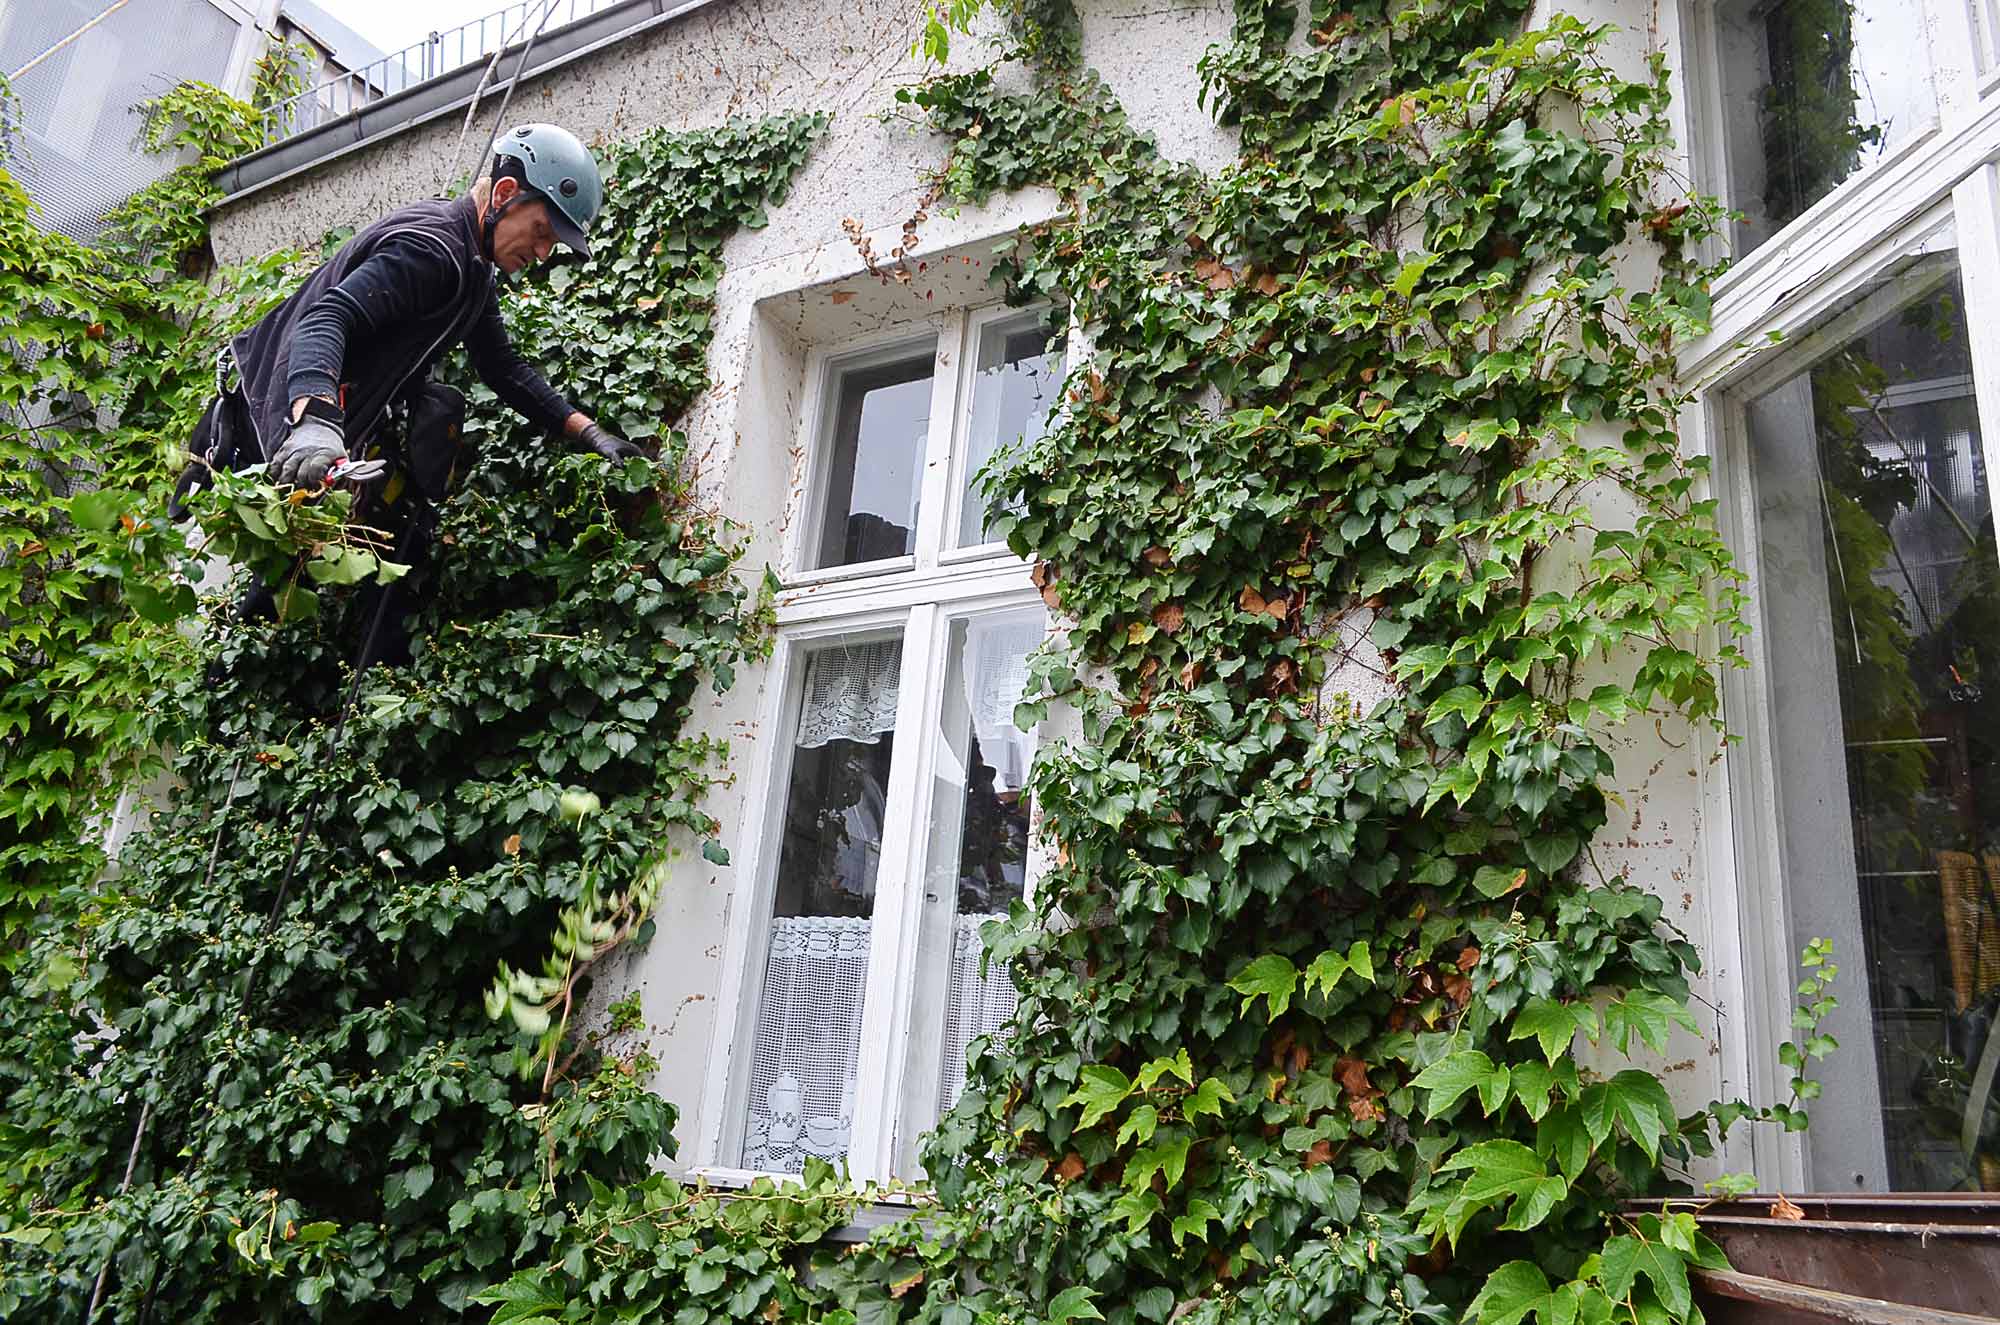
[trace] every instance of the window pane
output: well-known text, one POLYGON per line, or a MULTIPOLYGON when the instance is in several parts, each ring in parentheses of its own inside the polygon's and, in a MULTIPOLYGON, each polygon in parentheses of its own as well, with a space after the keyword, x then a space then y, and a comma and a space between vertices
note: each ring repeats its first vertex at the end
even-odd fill
POLYGON ((1044 613, 1038 607, 957 619, 953 621, 936 740, 917 989, 917 1019, 900 1142, 900 1172, 915 1173, 917 1137, 941 1111, 955 1103, 965 1084, 967 1047, 973 1039, 997 1030, 1013 1013, 1018 999, 1010 978, 1002 968, 981 973, 981 928, 1024 897, 1029 829, 1026 777, 1033 754, 1033 736, 1016 728, 1012 716, 1026 684, 1025 657, 1044 639, 1044 613))
POLYGON ((827 458, 822 470, 822 524, 808 570, 904 556, 913 550, 921 469, 929 423, 934 350, 928 346, 920 353, 883 364, 837 370, 834 380, 834 406, 827 458))
POLYGON ((1815 1073, 1826 1082, 1808 1137, 1815 1190, 2000 1188, 2000 1137, 1972 1084, 1992 1031, 1963 1013, 2000 985, 2000 585, 1955 253, 1934 248, 1880 281, 1805 340, 1812 366, 1747 403, 1761 550, 1760 582, 1778 773, 1785 890, 1794 952, 1815 936, 1834 939, 1841 1005, 1829 1030, 1842 1045, 1815 1073))
POLYGON ((743 1166, 770 1172, 798 1172, 809 1154, 836 1161, 847 1152, 855 1106, 853 1097, 870 942, 871 917, 878 876, 900 679, 901 640, 844 640, 814 649, 805 659, 803 693, 795 729, 770 930, 752 1057, 743 1166))
POLYGON ((1061 329, 1047 326, 1050 313, 1044 309, 988 323, 980 329, 963 462, 959 546, 970 547, 994 541, 987 515, 987 504, 974 478, 998 448, 1039 438, 1054 411, 1064 370, 1061 329))
POLYGON ((1746 214, 1735 233, 1735 253, 1745 255, 1841 183, 1861 173, 1918 136, 1937 119, 1921 8, 1908 0, 1725 0, 1716 6, 1717 56, 1721 72, 1728 177, 1723 191, 1731 205, 1746 214))

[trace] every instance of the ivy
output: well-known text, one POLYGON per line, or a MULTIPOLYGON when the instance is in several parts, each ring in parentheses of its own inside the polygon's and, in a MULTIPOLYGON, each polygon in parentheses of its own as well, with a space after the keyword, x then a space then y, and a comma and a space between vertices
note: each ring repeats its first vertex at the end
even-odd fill
MULTIPOLYGON (((725 688, 768 647, 769 610, 735 572, 741 531, 697 499, 678 417, 701 388, 723 241, 783 197, 824 123, 806 115, 641 137, 603 149, 609 193, 597 253, 508 287, 502 304, 517 345, 610 424, 657 443, 659 458, 614 468, 536 435, 458 369, 472 402, 460 488, 444 506, 410 666, 367 672, 344 728, 338 717, 369 604, 352 583, 402 574, 339 497, 303 503, 248 474, 224 477, 200 502, 195 543, 163 518, 167 483, 210 384, 213 347, 286 290, 299 269, 278 259, 195 283, 122 247, 115 258, 37 234, 9 180, 0 273, 32 296, 9 370, 16 409, 59 415, 6 443, 8 714, 7 794, 26 802, 68 785, 73 799, 6 848, 20 977, 0 998, 0 1316, 80 1319, 104 1271, 103 1320, 459 1320, 475 1292, 587 1226, 620 1246, 632 1210, 811 1243, 847 1206, 731 1203, 648 1176, 673 1146, 674 1107, 647 1086, 655 1064, 632 1047, 630 1013, 525 1074, 514 1027, 488 1021, 482 999, 496 958, 527 967, 562 915, 622 906, 630 939, 651 933, 632 887, 649 863, 719 846, 701 795, 724 770, 724 748, 683 731, 699 687, 725 688), (176 791, 107 877, 81 841, 85 823, 164 739, 176 791), (221 548, 318 607, 275 622, 232 619, 240 578, 206 596, 196 630, 193 556, 221 548), (287 892, 287 865, 309 804, 321 809, 287 892), (71 756, 70 781, 22 764, 46 751, 71 756)), ((215 127, 257 122, 246 109, 185 88, 162 101, 215 153, 215 127)), ((186 237, 140 227, 171 250, 186 237)), ((596 919, 573 932, 594 949, 596 919)))
MULTIPOLYGON (((1068 305, 1088 341, 1049 433, 998 456, 983 480, 1066 635, 1033 658, 1024 722, 1066 705, 1083 737, 1042 751, 1031 788, 1057 861, 990 941, 1022 995, 1011 1025, 980 1043, 964 1096, 925 1144, 926 1190, 859 1191, 826 1168, 727 1198, 646 1170, 671 1148, 672 1107, 644 1089, 649 1064, 563 1032, 581 972, 619 942, 644 940, 662 852, 719 851, 720 829, 697 806, 723 752, 678 735, 694 691, 759 656, 769 616, 730 574, 736 535, 690 499, 671 422, 697 390, 722 237, 781 196, 816 127, 791 120, 640 138, 612 154, 609 222, 622 241, 509 294, 509 324, 531 354, 568 353, 564 383, 628 435, 661 439, 663 466, 547 457, 472 389, 481 462, 445 514, 445 553, 413 666, 367 677, 357 732, 336 750, 331 721, 356 607, 338 591, 310 622, 212 628, 210 686, 177 671, 183 793, 124 874, 41 928, 29 958, 45 1000, 7 1019, 14 1206, 0 1244, 0 1302, 26 1312, 81 1298, 108 1253, 122 1319, 159 1300, 175 1319, 446 1317, 479 1303, 499 1321, 1116 1322, 1654 1322, 1695 1320, 1689 1269, 1722 1263, 1689 1214, 1644 1208, 1743 1118, 1799 1125, 1828 1007, 1826 952, 1810 951, 1789 1105, 1678 1113, 1656 1074, 1609 1061, 1687 1030, 1695 954, 1645 881, 1600 869, 1616 731, 1630 721, 1717 722, 1718 671, 1740 663, 1740 578, 1716 532, 1704 461, 1681 447, 1675 350, 1705 329, 1715 202, 1672 189, 1665 66, 1632 81, 1601 59, 1606 32, 1560 15, 1528 30, 1526 0, 1238 4, 1235 34, 1199 62, 1207 105, 1242 137, 1239 161, 1212 177, 1166 160, 1082 61, 1080 23, 1062 0, 1022 0, 999 67, 930 77, 902 100, 950 145, 934 191, 953 200, 1046 185, 1065 205, 1006 244, 995 267, 1012 298, 1068 305), (296 816, 309 799, 342 810, 306 847, 300 894, 263 933, 296 816), (915 1209, 845 1251, 826 1240, 866 1202, 892 1196, 915 1209), (159 1119, 120 1195, 121 1146, 142 1101, 159 1119)), ((920 42, 939 59, 979 5, 931 5, 920 42)))
MULTIPOLYGON (((1675 349, 1706 328, 1708 269, 1695 256, 1722 216, 1714 202, 1670 190, 1666 69, 1631 82, 1599 58, 1606 31, 1560 15, 1529 31, 1511 0, 1293 7, 1242 0, 1234 38, 1200 62, 1209 106, 1242 134, 1242 159, 1212 179, 1165 160, 1082 62, 1077 18, 1060 2, 1011 6, 1013 76, 943 73, 902 95, 952 145, 936 188, 962 200, 1043 184, 1067 206, 998 260, 1010 295, 1067 303, 1088 339, 1057 427, 988 468, 1010 542, 1070 631, 1036 658, 1024 722, 1067 703, 1084 737, 1041 754, 1031 786, 1059 862, 991 943, 1023 994, 1012 1024, 980 1045, 965 1095, 924 1149, 938 1204, 848 1252, 817 1257, 820 1301, 773 1318, 881 1321, 1668 1321, 1694 1320, 1689 1268, 1723 1263, 1688 1215, 1634 1213, 1633 1200, 1677 1189, 1680 1169, 1746 1116, 1792 1125, 1827 1004, 1817 975, 1804 984, 1793 1105, 1678 1114, 1658 1076, 1630 1065, 1600 1075, 1578 1064, 1579 1040, 1627 1056, 1695 1027, 1687 985, 1698 959, 1641 880, 1602 873, 1589 846, 1605 823, 1612 733, 1631 720, 1717 721, 1717 672, 1740 662, 1740 578, 1715 530, 1704 461, 1679 444, 1675 349)), ((584 1250, 591 1277, 558 1260, 509 1281, 545 1294, 537 1320, 620 1319, 662 1272, 597 1241, 584 1250)), ((940 61, 976 7, 931 6, 921 47, 940 61)), ((723 1319, 712 1296, 682 1294, 677 1320, 723 1319)))

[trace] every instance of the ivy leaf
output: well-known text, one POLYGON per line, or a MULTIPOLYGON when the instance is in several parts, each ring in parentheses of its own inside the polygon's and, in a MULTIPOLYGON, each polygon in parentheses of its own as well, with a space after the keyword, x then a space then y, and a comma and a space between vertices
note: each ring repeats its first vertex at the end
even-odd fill
POLYGON ((1528 835, 1523 841, 1523 846, 1530 860, 1546 874, 1553 875, 1569 864, 1579 853, 1582 841, 1574 832, 1563 830, 1558 832, 1528 835))
POLYGON ((1151 1089, 1164 1075, 1172 1074, 1191 1087, 1194 1083, 1193 1068, 1186 1048, 1181 1046, 1173 1057, 1156 1058, 1141 1067, 1135 1079, 1138 1089, 1151 1089))
POLYGON ((1476 870, 1472 883, 1475 890, 1485 897, 1496 899, 1521 888, 1526 883, 1526 871, 1519 869, 1509 869, 1487 865, 1476 870))
POLYGON ((1255 958, 1228 983, 1231 989, 1244 996, 1240 1012, 1247 1013, 1259 995, 1267 998, 1270 1019, 1275 1020, 1287 1010, 1298 985, 1299 973, 1289 958, 1276 954, 1268 954, 1255 958))
POLYGON ((1094 1290, 1083 1286, 1073 1286, 1060 1292, 1050 1303, 1047 1318, 1048 1325, 1062 1325, 1066 1322, 1078 1320, 1103 1320, 1103 1316, 1093 1304, 1094 1290))
POLYGON ((1686 1256, 1658 1242, 1629 1235, 1619 1235, 1608 1240, 1602 1249, 1600 1273, 1605 1293, 1615 1299, 1623 1299, 1628 1295, 1636 1278, 1642 1276, 1651 1282, 1662 1303, 1677 1320, 1685 1318, 1692 1303, 1686 1256))
POLYGON ((1588 1003, 1562 1003, 1545 997, 1537 996, 1528 1000, 1515 1015, 1508 1038, 1510 1042, 1532 1037, 1536 1039, 1548 1063, 1552 1064, 1567 1051, 1575 1035, 1580 1032, 1594 1043, 1599 1033, 1597 1012, 1588 1003))
POLYGON ((1116 1137, 1116 1143, 1121 1146, 1134 1139, 1142 1145, 1151 1139, 1155 1132, 1158 1120, 1158 1110, 1154 1105, 1146 1104, 1135 1109, 1120 1128, 1116 1137))
POLYGON ((113 490, 97 490, 79 494, 69 500, 69 512, 72 520, 81 528, 98 533, 108 532, 119 524, 119 517, 134 508, 137 499, 130 493, 113 490))
POLYGON ((1133 1090, 1133 1084, 1122 1071, 1112 1066, 1095 1064, 1082 1067, 1078 1086, 1062 1100, 1062 1105, 1081 1104, 1084 1109, 1078 1123, 1080 1129, 1093 1127, 1123 1102, 1133 1090))
POLYGON ((1657 1161, 1660 1141, 1675 1125, 1676 1117, 1672 1103, 1660 1081, 1649 1074, 1628 1068, 1609 1080, 1586 1087, 1579 1098, 1580 1115, 1594 1145, 1602 1146, 1617 1123, 1653 1159, 1657 1161))
POLYGON ((1166 1190, 1171 1191, 1182 1179, 1193 1138, 1187 1135, 1167 1139, 1139 1151, 1128 1161, 1123 1178, 1123 1185, 1132 1191, 1147 1190, 1155 1173, 1164 1177, 1166 1190))
POLYGON ((552 1295, 548 1286, 551 1276, 537 1270, 520 1272, 502 1283, 488 1287, 472 1295, 469 1300, 474 1303, 501 1306, 491 1319, 494 1325, 514 1325, 519 1322, 551 1317, 555 1313, 560 1312, 566 1303, 563 1298, 552 1295))
POLYGON ((1220 1211, 1211 1203, 1200 1198, 1193 1198, 1188 1203, 1186 1213, 1173 1219, 1170 1226, 1170 1232, 1176 1247, 1183 1245, 1185 1238, 1191 1235, 1204 1242, 1207 1224, 1221 1220, 1220 1211))
POLYGON ((1665 1052, 1672 1026, 1677 1024, 1698 1035, 1699 1027, 1689 1010, 1677 1000, 1652 990, 1634 989, 1626 993, 1622 998, 1607 1005, 1604 1012, 1605 1029, 1613 1038, 1621 1052, 1629 1052, 1629 1041, 1635 1032, 1642 1041, 1656 1052, 1665 1052))
POLYGON ((1504 1264, 1489 1276, 1468 1310, 1478 1325, 1519 1325, 1533 1316, 1543 1325, 1598 1325, 1611 1319, 1614 1303, 1593 1285, 1578 1280, 1551 1288, 1542 1270, 1531 1262, 1518 1260, 1504 1264))
POLYGON ((1190 1121, 1205 1113, 1222 1116, 1222 1104, 1234 1102, 1235 1097, 1219 1079, 1209 1076, 1203 1080, 1198 1088, 1182 1101, 1183 1118, 1190 1121))
POLYGON ((1331 949, 1321 954, 1309 965, 1304 974, 1304 987, 1309 991, 1316 989, 1331 993, 1341 977, 1351 972, 1367 983, 1373 983, 1374 972, 1369 944, 1364 940, 1355 940, 1345 954, 1331 949))
POLYGON ((1570 1189, 1566 1178, 1549 1175, 1540 1157, 1527 1146, 1508 1139, 1494 1139, 1465 1148, 1441 1165, 1441 1171, 1467 1169, 1471 1171, 1456 1201, 1468 1211, 1508 1202, 1511 1211, 1503 1229, 1528 1229, 1540 1223, 1570 1189))
POLYGON ((1479 689, 1469 685, 1461 685, 1449 690, 1430 705, 1425 716, 1425 725, 1431 725, 1452 714, 1459 716, 1468 726, 1476 720, 1486 704, 1487 695, 1479 689))
POLYGON ((1425 1106, 1426 1118, 1436 1118, 1468 1091, 1479 1089, 1497 1075, 1504 1081, 1506 1068, 1497 1068, 1486 1054, 1478 1050, 1462 1050, 1432 1064, 1410 1081, 1412 1087, 1429 1090, 1430 1094, 1425 1106))

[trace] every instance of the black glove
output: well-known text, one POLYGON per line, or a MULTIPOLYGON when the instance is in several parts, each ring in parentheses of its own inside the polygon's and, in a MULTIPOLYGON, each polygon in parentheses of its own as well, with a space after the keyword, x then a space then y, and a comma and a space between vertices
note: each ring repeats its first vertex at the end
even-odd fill
POLYGON ((302 488, 317 488, 323 484, 329 470, 338 462, 347 459, 347 451, 341 427, 326 419, 308 413, 293 426, 289 435, 272 460, 269 473, 276 482, 302 488))
POLYGON ((617 436, 593 421, 576 436, 578 444, 612 462, 621 464, 625 461, 635 457, 645 458, 646 453, 641 447, 617 436))

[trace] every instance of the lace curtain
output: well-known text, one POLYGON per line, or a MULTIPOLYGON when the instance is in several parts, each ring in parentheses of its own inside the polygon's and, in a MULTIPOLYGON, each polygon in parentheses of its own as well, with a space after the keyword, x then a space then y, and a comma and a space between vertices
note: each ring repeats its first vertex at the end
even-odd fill
POLYGON ((899 638, 852 644, 839 644, 816 651, 808 658, 803 706, 795 744, 800 748, 817 748, 837 739, 872 745, 895 727, 899 698, 902 643, 899 638))
POLYGON ((762 992, 761 1010, 752 1051, 749 1108, 743 1166, 765 1172, 800 1172, 808 1155, 836 1161, 848 1150, 854 1110, 854 1073, 858 1054, 871 925, 864 917, 779 917, 772 921, 762 992))

